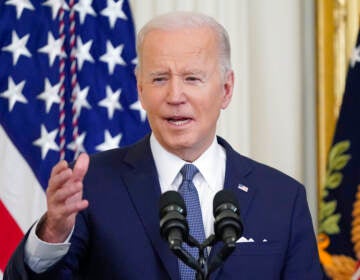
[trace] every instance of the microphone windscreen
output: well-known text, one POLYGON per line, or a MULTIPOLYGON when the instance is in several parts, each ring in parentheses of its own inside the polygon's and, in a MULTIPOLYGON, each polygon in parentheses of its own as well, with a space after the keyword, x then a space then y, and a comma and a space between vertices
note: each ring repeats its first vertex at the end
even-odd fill
POLYGON ((216 216, 216 211, 219 206, 225 203, 229 203, 234 205, 238 210, 239 208, 239 204, 237 199, 233 191, 226 189, 219 191, 215 196, 213 202, 213 215, 216 216))
POLYGON ((185 216, 187 215, 186 210, 186 206, 184 200, 180 194, 181 193, 179 193, 175 191, 167 191, 161 195, 159 202, 159 217, 162 218, 164 209, 171 205, 182 208, 183 213, 181 213, 185 216))

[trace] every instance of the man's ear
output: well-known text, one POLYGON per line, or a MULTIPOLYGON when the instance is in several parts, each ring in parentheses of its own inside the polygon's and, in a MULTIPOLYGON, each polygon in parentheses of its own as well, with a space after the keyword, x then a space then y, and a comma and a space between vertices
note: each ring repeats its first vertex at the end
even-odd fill
POLYGON ((222 107, 220 108, 224 109, 228 106, 232 98, 233 91, 234 85, 234 74, 233 70, 228 70, 230 71, 227 71, 224 81, 223 87, 224 93, 222 107))

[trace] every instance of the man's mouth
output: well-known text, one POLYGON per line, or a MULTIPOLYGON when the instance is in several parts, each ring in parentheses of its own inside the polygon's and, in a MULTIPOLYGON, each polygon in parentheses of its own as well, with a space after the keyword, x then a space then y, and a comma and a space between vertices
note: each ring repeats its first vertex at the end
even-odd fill
POLYGON ((168 120, 167 121, 172 124, 178 126, 182 126, 186 124, 191 122, 192 120, 191 118, 183 117, 170 117, 166 119, 168 120))

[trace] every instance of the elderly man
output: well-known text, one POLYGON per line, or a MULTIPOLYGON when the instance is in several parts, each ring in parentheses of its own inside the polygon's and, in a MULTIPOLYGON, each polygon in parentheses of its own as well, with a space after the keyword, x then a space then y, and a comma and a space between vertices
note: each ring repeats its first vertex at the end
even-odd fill
MULTIPOLYGON (((232 149, 226 141, 216 136, 216 125, 221 110, 226 108, 231 100, 235 78, 230 63, 230 46, 226 30, 212 18, 201 14, 176 12, 156 17, 144 26, 138 36, 138 49, 139 63, 136 71, 139 99, 147 114, 152 133, 133 146, 104 152, 91 156, 81 154, 72 169, 63 160, 53 168, 47 191, 47 212, 25 237, 10 261, 5 272, 5 279, 29 278, 42 279, 194 279, 195 273, 172 254, 167 243, 161 238, 159 230, 158 203, 161 194, 169 190, 179 191, 184 197, 191 195, 196 204, 186 202, 189 215, 200 213, 196 222, 189 222, 190 234, 195 226, 202 241, 213 232, 212 206, 214 195, 222 189, 232 189, 239 201, 244 230, 232 255, 211 275, 215 279, 322 279, 311 219, 303 186, 280 172, 240 155, 232 149), (189 170, 193 170, 190 180, 191 190, 183 190, 183 179, 189 170)), ((219 246, 215 246, 210 250, 209 260, 219 251, 219 246)))

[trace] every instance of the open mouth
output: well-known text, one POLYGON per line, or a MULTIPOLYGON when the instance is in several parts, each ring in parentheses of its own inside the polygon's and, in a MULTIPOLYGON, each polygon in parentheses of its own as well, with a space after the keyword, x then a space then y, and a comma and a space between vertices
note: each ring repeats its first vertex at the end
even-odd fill
POLYGON ((172 124, 172 125, 181 126, 185 125, 191 122, 192 120, 191 118, 181 117, 171 117, 166 119, 167 121, 168 122, 172 124))

